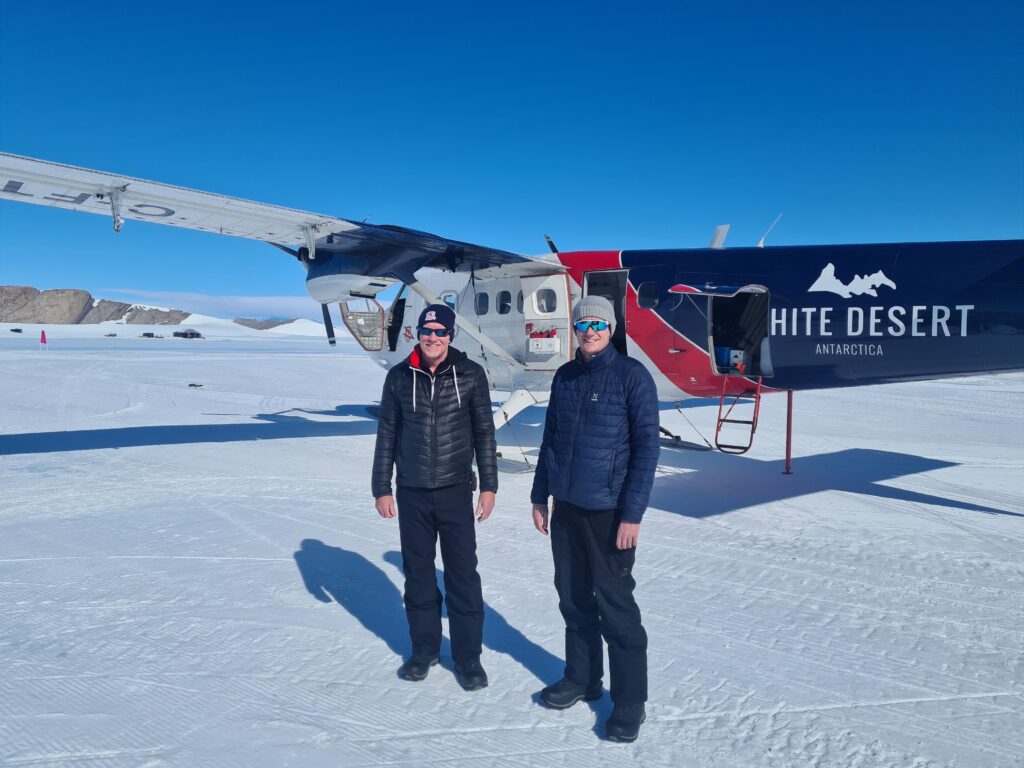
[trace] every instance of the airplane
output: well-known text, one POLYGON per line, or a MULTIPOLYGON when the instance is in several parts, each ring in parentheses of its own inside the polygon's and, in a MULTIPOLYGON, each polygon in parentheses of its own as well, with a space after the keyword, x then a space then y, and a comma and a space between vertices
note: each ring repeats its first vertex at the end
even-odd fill
MULTIPOLYGON (((1024 368, 1024 240, 789 246, 723 247, 728 227, 720 225, 707 248, 561 252, 545 234, 551 253, 532 257, 392 225, 369 224, 0 152, 0 199, 109 215, 117 233, 126 220, 146 221, 264 241, 295 258, 306 270, 306 291, 322 306, 329 342, 336 343, 328 305, 338 302, 344 324, 361 347, 385 369, 406 358, 416 343, 415 320, 427 303, 448 303, 456 313, 460 348, 485 368, 492 388, 512 393, 494 414, 499 427, 529 406, 546 402, 553 372, 574 356, 576 343, 569 327, 573 302, 590 293, 607 297, 616 309, 613 343, 617 350, 642 362, 655 378, 659 399, 674 403, 689 397, 720 399, 714 446, 725 453, 744 453, 752 444, 762 394, 788 392, 791 410, 793 391, 930 379, 1024 368), (741 399, 754 405, 752 418, 732 417, 733 408, 741 399), (386 307, 377 298, 398 286, 386 307)), ((663 428, 667 445, 688 446, 687 442, 663 428)), ((790 469, 791 436, 787 435, 787 473, 790 469)))

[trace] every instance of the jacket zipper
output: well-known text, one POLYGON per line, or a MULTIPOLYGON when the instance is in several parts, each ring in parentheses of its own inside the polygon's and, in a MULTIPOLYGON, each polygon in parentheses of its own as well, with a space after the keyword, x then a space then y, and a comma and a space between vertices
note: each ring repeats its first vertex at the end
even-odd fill
MULTIPOLYGON (((416 373, 419 372, 425 373, 430 378, 430 413, 431 453, 430 470, 429 476, 431 484, 436 483, 436 465, 437 441, 435 399, 435 382, 436 376, 421 369, 419 370, 410 365, 410 369, 414 370, 414 377, 413 386, 417 386, 416 373)), ((448 367, 453 367, 453 363, 448 367)))
POLYGON ((592 389, 591 371, 585 369, 587 377, 587 384, 583 399, 582 406, 578 409, 576 418, 570 439, 570 445, 572 448, 569 460, 569 465, 567 489, 572 487, 572 475, 574 460, 575 444, 575 440, 581 418, 589 400, 592 389))
POLYGON ((430 406, 430 428, 431 432, 430 471, 429 477, 432 486, 436 480, 436 456, 437 448, 436 425, 436 416, 434 398, 434 384, 435 378, 433 374, 428 374, 430 381, 430 396, 429 400, 430 406))

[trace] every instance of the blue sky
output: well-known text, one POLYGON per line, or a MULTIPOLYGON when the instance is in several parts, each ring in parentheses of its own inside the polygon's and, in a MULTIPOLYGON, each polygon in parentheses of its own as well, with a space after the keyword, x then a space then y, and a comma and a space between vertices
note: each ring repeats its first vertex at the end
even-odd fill
MULTIPOLYGON (((785 213, 768 244, 1023 238, 1024 225, 1024 5, 1021 1, 832 3, 782 1, 770 3, 426 3, 165 3, 0 3, 0 150, 376 223, 392 223, 524 253, 543 254, 545 232, 564 250, 704 246, 718 223, 733 225, 726 245, 753 245, 779 212, 785 213)), ((104 218, 0 201, 0 284, 83 288, 107 298, 132 298, 213 314, 295 315, 305 306, 302 269, 289 257, 264 244, 129 221, 117 236, 104 218)), ((308 298, 310 318, 320 311, 308 298)))

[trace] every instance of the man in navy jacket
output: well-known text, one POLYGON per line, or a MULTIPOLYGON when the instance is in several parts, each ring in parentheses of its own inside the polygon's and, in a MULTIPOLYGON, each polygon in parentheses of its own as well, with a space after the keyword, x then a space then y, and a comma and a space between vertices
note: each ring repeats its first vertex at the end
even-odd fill
POLYGON ((632 574, 641 520, 648 502, 659 453, 659 412, 655 382, 640 362, 621 355, 610 344, 615 318, 611 303, 599 296, 587 296, 574 306, 573 319, 579 347, 575 359, 559 368, 553 380, 542 445, 531 497, 535 527, 546 536, 549 531, 549 495, 556 499, 550 530, 560 611, 565 621, 566 666, 563 679, 541 690, 541 699, 549 708, 564 709, 582 700, 595 700, 602 695, 603 659, 602 635, 608 646, 613 714, 604 727, 607 739, 634 742, 644 719, 647 694, 647 637, 633 593, 636 584, 632 574))

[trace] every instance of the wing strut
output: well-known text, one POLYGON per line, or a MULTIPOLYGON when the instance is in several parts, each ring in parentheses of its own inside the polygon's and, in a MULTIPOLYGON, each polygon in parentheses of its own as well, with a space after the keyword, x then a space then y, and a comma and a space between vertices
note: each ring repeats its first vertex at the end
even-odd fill
MULTIPOLYGON (((524 368, 524 364, 517 360, 485 334, 479 331, 469 322, 456 312, 456 322, 460 330, 478 342, 486 349, 508 364, 520 369, 524 368)), ((444 304, 443 300, 428 289, 421 283, 413 278, 403 277, 403 281, 407 282, 410 288, 430 303, 437 304, 444 304)))

